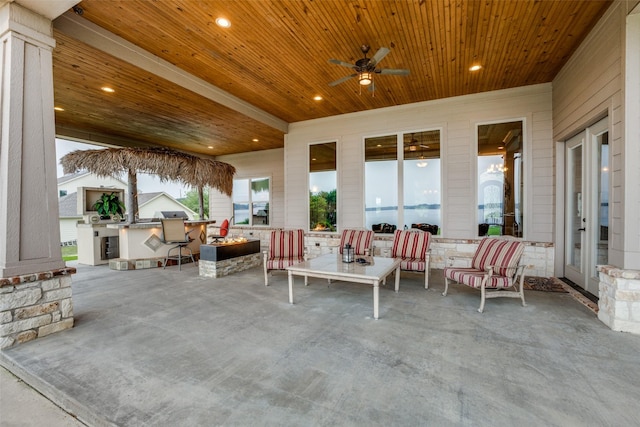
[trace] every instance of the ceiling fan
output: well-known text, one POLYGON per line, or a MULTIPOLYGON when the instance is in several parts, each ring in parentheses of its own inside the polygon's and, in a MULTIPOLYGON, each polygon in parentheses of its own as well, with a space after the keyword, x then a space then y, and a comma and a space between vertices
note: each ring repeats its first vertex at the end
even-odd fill
POLYGON ((429 145, 421 144, 418 140, 414 138, 414 134, 412 132, 411 135, 411 139, 408 147, 409 151, 417 151, 418 148, 425 149, 429 149, 430 147, 429 145))
POLYGON ((376 53, 370 59, 366 56, 371 47, 367 45, 362 45, 361 47, 364 57, 358 60, 353 64, 336 59, 329 59, 328 62, 334 64, 353 69, 356 72, 328 84, 331 86, 335 86, 357 76, 359 84, 363 86, 369 86, 370 91, 374 91, 373 76, 375 74, 404 75, 403 76, 409 75, 410 71, 406 69, 391 69, 377 68, 378 63, 390 52, 390 48, 380 47, 376 53))

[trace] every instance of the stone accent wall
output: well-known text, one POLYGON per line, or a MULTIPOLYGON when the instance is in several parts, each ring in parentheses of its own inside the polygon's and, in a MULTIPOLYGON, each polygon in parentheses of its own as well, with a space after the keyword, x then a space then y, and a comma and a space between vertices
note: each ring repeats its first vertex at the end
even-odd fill
POLYGON ((71 274, 75 274, 75 268, 66 268, 47 272, 6 278, 0 278, 0 349, 4 349, 9 347, 73 327, 74 322, 71 284, 72 282, 71 274))
MULTIPOLYGON (((469 266, 472 258, 477 248, 480 239, 449 239, 436 237, 431 239, 430 250, 430 268, 439 269, 452 265, 463 267, 469 266)), ((554 273, 554 248, 553 243, 532 242, 525 241, 525 250, 521 261, 526 265, 525 274, 529 276, 552 277, 554 273)), ((306 233, 305 240, 310 258, 335 251, 340 243, 340 234, 327 235, 318 233, 306 233)), ((393 237, 389 235, 376 235, 374 242, 374 256, 390 257, 393 244, 393 237)))
MULTIPOLYGON (((440 269, 450 265, 463 266, 469 265, 480 239, 450 239, 438 237, 432 237, 430 248, 431 252, 430 260, 431 268, 440 269)), ((522 260, 526 267, 524 275, 542 277, 554 277, 554 264, 555 248, 553 243, 524 241, 525 249, 522 260)), ((341 233, 330 233, 308 232, 305 235, 305 243, 308 257, 312 258, 329 253, 335 253, 340 243, 341 233)), ((241 236, 260 239, 261 245, 261 250, 268 250, 270 233, 275 228, 258 227, 232 227, 229 234, 235 237, 241 236)), ((374 255, 386 257, 390 256, 393 240, 393 235, 385 234, 376 234, 374 241, 374 255)), ((208 234, 215 234, 216 227, 212 227, 208 234)))
POLYGON ((220 261, 199 260, 199 275, 203 277, 209 277, 216 278, 225 276, 237 272, 262 265, 263 255, 262 253, 256 253, 220 261))
POLYGON ((640 334, 640 270, 624 270, 611 266, 606 265, 597 267, 599 274, 599 287, 598 318, 613 330, 618 331, 640 334))

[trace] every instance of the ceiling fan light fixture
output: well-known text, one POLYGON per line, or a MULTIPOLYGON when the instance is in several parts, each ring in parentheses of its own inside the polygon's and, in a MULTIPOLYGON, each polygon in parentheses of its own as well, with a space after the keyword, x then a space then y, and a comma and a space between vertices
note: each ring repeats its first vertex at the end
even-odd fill
POLYGON ((359 84, 365 86, 370 85, 372 82, 372 73, 365 71, 360 73, 358 78, 359 80, 359 84))

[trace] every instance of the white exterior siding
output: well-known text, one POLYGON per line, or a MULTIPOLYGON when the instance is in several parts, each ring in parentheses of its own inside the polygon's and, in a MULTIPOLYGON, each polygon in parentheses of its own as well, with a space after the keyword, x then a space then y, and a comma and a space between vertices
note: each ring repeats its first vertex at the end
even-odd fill
POLYGON ((339 147, 338 165, 339 187, 338 192, 339 228, 362 227, 364 223, 364 157, 363 142, 365 137, 394 134, 417 129, 442 129, 443 214, 443 237, 468 238, 477 235, 476 212, 476 126, 481 123, 525 119, 525 147, 527 154, 525 201, 525 239, 550 242, 553 236, 553 184, 549 180, 535 181, 532 176, 533 168, 553 174, 553 155, 534 148, 540 146, 549 149, 553 144, 551 138, 551 84, 544 84, 369 111, 291 124, 285 140, 286 199, 286 226, 307 228, 308 180, 308 143, 331 141, 338 141, 339 147), (531 210, 534 194, 537 205, 548 207, 549 211, 537 214, 531 210))
POLYGON ((69 194, 77 192, 78 187, 103 187, 110 188, 127 189, 127 184, 117 179, 111 177, 99 178, 93 174, 85 174, 69 181, 59 184, 58 185, 58 191, 65 191, 69 194))
POLYGON ((81 216, 77 218, 60 218, 60 236, 61 242, 68 242, 77 240, 77 235, 78 235, 76 226, 77 222, 81 220, 81 216))
POLYGON ((184 211, 190 220, 195 219, 196 213, 184 205, 169 197, 166 195, 162 194, 139 207, 139 218, 158 218, 156 214, 162 211, 184 211))
MULTIPOLYGON (((270 178, 270 214, 271 227, 284 227, 284 197, 285 192, 284 175, 284 149, 274 149, 255 152, 230 155, 216 157, 217 160, 233 165, 236 169, 235 179, 266 177, 270 178)), ((216 220, 218 225, 225 219, 230 219, 233 213, 232 199, 216 190, 210 190, 209 200, 210 219, 216 220)))
MULTIPOLYGON (((640 125, 637 119, 625 122, 625 103, 633 102, 632 97, 626 99, 623 93, 625 81, 625 59, 627 55, 638 56, 637 51, 633 53, 634 46, 626 46, 628 13, 639 2, 615 2, 610 8, 556 77, 553 82, 553 139, 561 143, 605 116, 609 116, 609 138, 611 162, 610 214, 611 232, 609 246, 609 264, 628 269, 640 269, 640 194, 637 190, 640 162, 639 144, 637 138, 625 141, 625 132, 637 132, 640 125)), ((564 217, 563 200, 557 200, 557 211, 558 237, 564 233, 562 226, 564 217)), ((562 251, 557 250, 556 273, 560 272, 563 264, 562 251)), ((563 165, 560 161, 556 168, 559 172, 558 185, 562 184, 563 165)), ((630 72, 635 85, 639 84, 637 67, 630 72)), ((560 157, 565 145, 561 144, 556 150, 560 157)))

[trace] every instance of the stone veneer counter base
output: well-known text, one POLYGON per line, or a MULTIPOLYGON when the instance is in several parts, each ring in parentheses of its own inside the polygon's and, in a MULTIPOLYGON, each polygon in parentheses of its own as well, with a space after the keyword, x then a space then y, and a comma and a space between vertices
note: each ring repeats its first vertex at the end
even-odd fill
POLYGON ((199 272, 200 276, 216 278, 221 277, 261 265, 262 259, 260 251, 260 241, 256 239, 252 239, 244 242, 239 242, 228 244, 217 244, 201 245, 200 249, 199 272))

